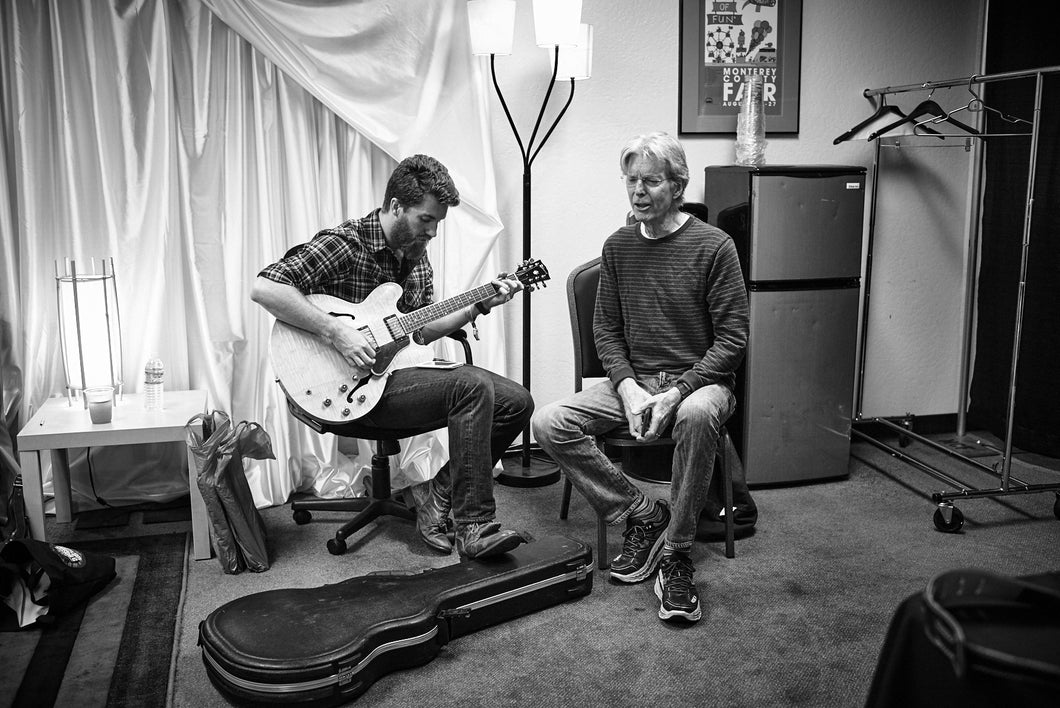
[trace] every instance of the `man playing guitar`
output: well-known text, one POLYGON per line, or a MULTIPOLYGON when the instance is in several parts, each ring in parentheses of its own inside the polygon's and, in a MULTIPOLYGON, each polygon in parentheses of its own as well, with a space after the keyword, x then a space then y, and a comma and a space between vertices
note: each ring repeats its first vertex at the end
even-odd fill
MULTIPOLYGON (((259 272, 250 297, 282 322, 314 336, 337 351, 353 371, 367 379, 383 353, 378 342, 349 317, 336 316, 314 303, 311 295, 326 295, 352 303, 364 303, 380 285, 395 283, 401 288, 395 314, 408 313, 433 303, 433 271, 425 249, 450 207, 459 205, 459 194, 446 168, 432 157, 418 154, 401 161, 388 180, 382 208, 315 235, 311 241, 291 249, 282 259, 259 272)), ((496 523, 492 470, 508 447, 527 425, 535 407, 529 392, 513 381, 470 364, 450 370, 416 367, 388 369, 379 400, 355 422, 359 425, 394 429, 436 427, 449 429, 450 460, 417 496, 417 528, 427 546, 448 554, 453 549, 447 534, 447 519, 451 508, 456 526, 455 546, 463 558, 480 558, 508 552, 524 541, 523 536, 496 523)), ((419 344, 428 343, 470 323, 510 299, 524 286, 516 277, 500 277, 492 282, 495 293, 425 324, 410 337, 419 344)), ((331 431, 342 435, 342 423, 331 426, 331 431)))

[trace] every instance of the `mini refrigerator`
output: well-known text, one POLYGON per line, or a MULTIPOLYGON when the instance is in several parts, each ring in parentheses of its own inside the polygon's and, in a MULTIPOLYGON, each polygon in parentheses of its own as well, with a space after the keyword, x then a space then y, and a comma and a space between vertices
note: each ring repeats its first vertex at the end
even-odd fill
POLYGON ((706 167, 705 201, 711 222, 732 236, 743 268, 750 309, 750 336, 745 360, 737 375, 737 409, 728 425, 746 470, 748 485, 772 485, 844 477, 848 472, 859 316, 866 169, 857 166, 814 166, 706 167))

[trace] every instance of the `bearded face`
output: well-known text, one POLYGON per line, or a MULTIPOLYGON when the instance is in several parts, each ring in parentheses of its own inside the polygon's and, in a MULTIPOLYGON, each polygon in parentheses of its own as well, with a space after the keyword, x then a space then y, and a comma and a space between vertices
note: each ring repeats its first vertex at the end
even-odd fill
POLYGON ((403 257, 414 261, 422 258, 426 253, 429 242, 436 236, 438 224, 446 217, 448 207, 439 203, 433 195, 428 194, 419 205, 407 207, 398 206, 395 212, 395 220, 388 234, 388 240, 392 249, 401 253, 403 257))
POLYGON ((418 236, 410 221, 407 211, 399 217, 394 224, 392 231, 392 248, 402 253, 404 258, 416 261, 425 255, 431 236, 423 235, 418 236))

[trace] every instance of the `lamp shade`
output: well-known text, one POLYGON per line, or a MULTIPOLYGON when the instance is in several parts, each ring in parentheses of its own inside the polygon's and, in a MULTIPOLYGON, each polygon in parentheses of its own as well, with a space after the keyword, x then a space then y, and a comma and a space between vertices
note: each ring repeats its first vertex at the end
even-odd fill
POLYGON ((121 338, 115 280, 112 261, 109 273, 104 260, 101 274, 95 271, 94 262, 91 272, 78 273, 75 261, 68 261, 66 273, 60 274, 56 263, 57 294, 60 340, 68 389, 81 391, 94 387, 120 387, 122 382, 121 338))
POLYGON ((533 4, 536 44, 541 47, 564 46, 572 46, 577 45, 582 5, 581 0, 534 0, 533 4))
MULTIPOLYGON (((592 65, 593 26, 584 23, 579 26, 579 41, 574 47, 560 47, 558 52, 559 58, 559 67, 555 75, 555 81, 578 80, 583 80, 591 77, 592 65)), ((555 68, 555 54, 550 52, 550 61, 552 68, 555 68)))
POLYGON ((472 52, 476 55, 510 55, 512 51, 515 18, 516 0, 469 0, 467 7, 472 52))

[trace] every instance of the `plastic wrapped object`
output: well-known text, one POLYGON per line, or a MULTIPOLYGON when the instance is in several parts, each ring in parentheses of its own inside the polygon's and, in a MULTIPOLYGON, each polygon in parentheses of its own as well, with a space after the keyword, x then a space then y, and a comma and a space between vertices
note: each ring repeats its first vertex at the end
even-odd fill
POLYGON ((767 143, 765 139, 763 98, 764 78, 760 76, 749 76, 745 81, 740 109, 737 119, 737 137, 735 145, 736 164, 747 166, 759 166, 765 164, 765 150, 767 143))
POLYGON ((236 574, 248 569, 255 573, 269 569, 265 525, 254 503, 243 465, 243 458, 274 459, 269 436, 258 423, 241 422, 234 427, 227 413, 215 411, 208 414, 195 415, 186 425, 186 439, 196 464, 196 482, 204 500, 212 529, 211 539, 223 571, 228 574, 236 574))

